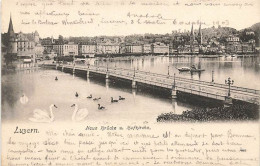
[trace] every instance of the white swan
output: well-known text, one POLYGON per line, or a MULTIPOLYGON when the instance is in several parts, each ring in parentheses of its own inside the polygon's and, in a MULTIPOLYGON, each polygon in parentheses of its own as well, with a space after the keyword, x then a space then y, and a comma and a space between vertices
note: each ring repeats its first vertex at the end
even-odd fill
POLYGON ((39 109, 35 109, 33 112, 34 114, 32 118, 29 118, 30 121, 35 122, 45 123, 49 123, 54 121, 54 116, 52 108, 54 107, 56 108, 58 107, 54 104, 51 104, 49 108, 50 114, 49 114, 44 110, 39 109))
POLYGON ((72 121, 81 121, 85 119, 88 115, 89 113, 87 109, 88 108, 85 108, 79 109, 77 104, 74 104, 70 107, 75 107, 74 111, 72 115, 72 121))
POLYGON ((28 101, 28 97, 24 94, 20 97, 20 101, 22 104, 26 104, 28 101))

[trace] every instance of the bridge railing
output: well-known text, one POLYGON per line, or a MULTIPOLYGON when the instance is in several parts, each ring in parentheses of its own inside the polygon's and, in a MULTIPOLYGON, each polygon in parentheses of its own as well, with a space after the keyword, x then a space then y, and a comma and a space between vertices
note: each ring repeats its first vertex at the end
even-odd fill
MULTIPOLYGON (((229 88, 228 85, 219 83, 205 81, 190 79, 191 78, 175 77, 176 80, 189 81, 189 82, 203 84, 218 87, 227 89, 229 88)), ((231 86, 231 90, 241 91, 250 93, 259 94, 260 96, 260 90, 253 89, 241 87, 235 86, 231 86)), ((168 79, 174 79, 174 76, 170 75, 168 75, 157 73, 153 73, 145 71, 137 70, 134 71, 137 73, 143 73, 152 76, 162 77, 168 79)), ((115 70, 119 69, 122 70, 129 71, 133 72, 133 69, 117 68, 110 68, 115 70)), ((100 66, 98 67, 102 67, 106 68, 105 66, 100 66)))
MULTIPOLYGON (((192 83, 204 85, 217 87, 221 88, 228 89, 228 86, 224 84, 208 82, 206 81, 195 80, 187 78, 179 77, 175 77, 176 80, 192 83)), ((97 70, 102 71, 103 73, 107 71, 108 70, 109 72, 116 71, 127 72, 128 74, 126 75, 132 75, 134 74, 134 70, 130 69, 120 68, 114 68, 112 67, 108 68, 105 66, 97 66, 89 65, 89 70, 97 70)), ((164 82, 168 80, 173 80, 174 77, 170 75, 170 76, 162 74, 156 73, 152 73, 144 71, 139 70, 135 70, 135 75, 144 74, 145 76, 143 77, 149 77, 153 76, 153 77, 158 77, 162 78, 164 82)), ((234 86, 231 86, 231 90, 239 91, 244 92, 255 94, 260 94, 260 90, 258 90, 246 88, 234 86)), ((88 68, 88 66, 81 66, 77 65, 76 67, 75 65, 75 69, 80 69, 87 70, 88 68)), ((73 68, 73 66, 71 65, 64 65, 64 67, 73 68)), ((151 80, 152 82, 153 78, 151 78, 150 82, 151 80)), ((155 78, 157 79, 159 78, 155 78)))

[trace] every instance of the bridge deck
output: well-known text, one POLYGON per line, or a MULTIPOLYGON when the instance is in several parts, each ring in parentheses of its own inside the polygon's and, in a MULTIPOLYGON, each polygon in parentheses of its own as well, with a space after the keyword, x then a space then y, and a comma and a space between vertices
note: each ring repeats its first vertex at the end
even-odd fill
MULTIPOLYGON (((122 78, 128 80, 134 80, 138 83, 142 83, 155 86, 164 88, 171 89, 174 83, 174 76, 170 76, 161 74, 147 72, 138 70, 134 70, 121 68, 109 68, 102 66, 92 66, 75 66, 75 70, 88 71, 96 73, 101 74, 112 76, 119 78, 122 78)), ((225 100, 225 96, 227 96, 228 92, 228 86, 224 84, 215 83, 197 80, 190 79, 179 77, 175 77, 175 86, 178 91, 184 92, 215 99, 221 100, 225 100)), ((246 88, 234 86, 231 86, 231 98, 251 103, 257 104, 259 105, 260 90, 246 88)), ((73 66, 69 65, 65 65, 62 67, 74 70, 73 69, 73 66)))

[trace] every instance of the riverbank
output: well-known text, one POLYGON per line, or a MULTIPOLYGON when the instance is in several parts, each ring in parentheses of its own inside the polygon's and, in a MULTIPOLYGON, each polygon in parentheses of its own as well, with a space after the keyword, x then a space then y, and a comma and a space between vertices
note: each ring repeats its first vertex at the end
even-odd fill
POLYGON ((255 106, 249 105, 234 105, 230 107, 226 107, 206 108, 195 108, 191 110, 184 111, 181 115, 174 114, 173 112, 165 113, 162 114, 157 117, 157 122, 200 122, 221 121, 245 121, 258 120, 259 118, 259 114, 258 112, 259 108, 255 106))

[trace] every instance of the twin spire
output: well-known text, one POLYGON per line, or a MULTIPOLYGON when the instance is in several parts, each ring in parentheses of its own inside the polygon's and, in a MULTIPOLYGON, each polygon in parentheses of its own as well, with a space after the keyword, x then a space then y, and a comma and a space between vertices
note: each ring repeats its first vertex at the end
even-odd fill
POLYGON ((12 37, 15 35, 13 27, 12 18, 10 13, 10 18, 8 32, 8 34, 11 38, 12 37))
MULTIPOLYGON (((201 24, 200 22, 198 35, 199 37, 199 44, 202 44, 202 35, 201 24)), ((195 40, 194 29, 193 28, 193 24, 192 24, 190 38, 193 42, 195 40)))

